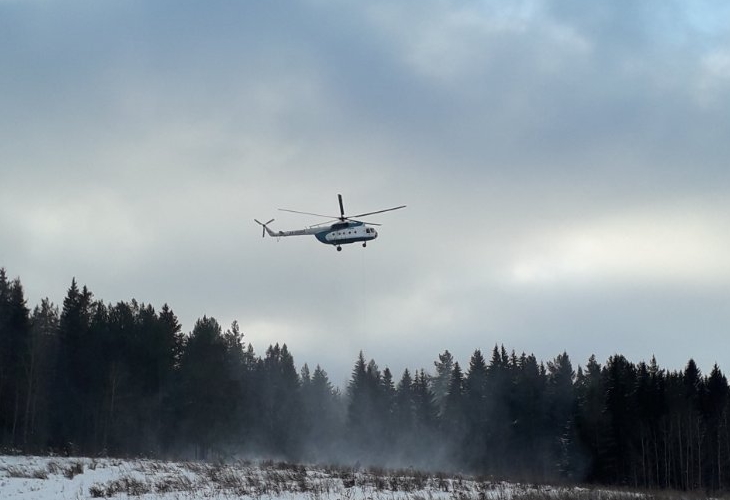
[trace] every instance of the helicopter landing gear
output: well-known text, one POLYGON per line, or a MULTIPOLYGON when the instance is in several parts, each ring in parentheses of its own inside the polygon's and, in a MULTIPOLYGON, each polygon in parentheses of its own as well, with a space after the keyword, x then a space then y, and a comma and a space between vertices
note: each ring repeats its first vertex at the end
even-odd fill
POLYGON ((336 247, 338 252, 342 250, 341 246, 338 246, 336 247))
POLYGON ((364 249, 366 246, 366 242, 362 242, 364 243, 362 245, 364 249))

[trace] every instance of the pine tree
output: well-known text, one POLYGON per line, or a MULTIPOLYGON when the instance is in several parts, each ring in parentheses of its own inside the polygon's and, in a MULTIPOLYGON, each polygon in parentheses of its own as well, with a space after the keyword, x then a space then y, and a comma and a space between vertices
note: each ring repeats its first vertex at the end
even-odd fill
POLYGON ((500 474, 504 474, 512 468, 511 457, 511 444, 513 440, 513 428, 512 424, 514 420, 510 414, 510 400, 512 399, 513 385, 509 362, 509 357, 503 345, 499 348, 495 345, 487 371, 487 396, 488 404, 486 408, 487 414, 486 418, 487 424, 484 428, 486 448, 491 451, 484 453, 484 462, 488 470, 500 474))
POLYGON ((387 366, 383 371, 381 382, 381 398, 380 407, 382 426, 382 436, 384 444, 384 451, 387 453, 392 453, 398 437, 397 407, 397 392, 390 369, 387 366))
POLYGON ((356 449, 363 445, 367 439, 366 432, 369 424, 368 419, 371 408, 371 402, 367 391, 366 368, 366 364, 363 352, 361 350, 353 368, 351 378, 347 390, 348 407, 347 412, 347 420, 348 434, 353 445, 356 449))
POLYGON ((438 431, 439 430, 438 421, 439 410, 433 393, 430 386, 429 378, 423 369, 420 370, 416 372, 412 387, 412 394, 414 406, 414 414, 415 422, 413 434, 416 439, 417 446, 415 450, 418 455, 418 460, 415 462, 423 466, 428 466, 429 460, 436 452, 434 444, 441 441, 438 431))
POLYGON ((27 391, 28 377, 25 363, 30 349, 30 312, 26 304, 22 284, 18 278, 8 283, 4 269, 0 269, 0 432, 2 432, 2 442, 14 446, 21 445, 24 409, 28 395, 27 391))
POLYGON ((706 381, 706 388, 703 417, 708 434, 707 442, 708 446, 707 462, 715 466, 707 467, 706 474, 709 480, 703 483, 716 491, 723 489, 723 462, 728 453, 727 449, 723 450, 722 441, 722 434, 726 416, 729 390, 727 380, 716 363, 706 381))
POLYGON ((306 458, 313 461, 334 460, 338 459, 343 431, 344 419, 339 393, 332 385, 325 370, 317 365, 309 382, 304 382, 306 377, 302 376, 303 404, 309 420, 306 426, 307 435, 305 440, 308 453, 306 458))
POLYGON ((227 347, 222 335, 222 330, 216 319, 205 317, 196 321, 195 326, 185 345, 180 368, 181 385, 183 397, 181 412, 181 427, 183 435, 187 441, 195 445, 196 456, 206 458, 211 449, 221 447, 230 442, 230 434, 236 430, 235 415, 239 392, 239 387, 227 363, 228 358, 227 347))
POLYGON ((348 387, 347 431, 353 451, 361 457, 361 461, 376 462, 380 460, 387 445, 382 438, 384 434, 384 405, 382 376, 374 360, 367 363, 361 351, 354 367, 348 387))
POLYGON ((465 462, 470 469, 485 472, 489 466, 488 460, 489 446, 488 440, 489 422, 489 411, 487 366, 481 351, 477 349, 472 355, 464 383, 465 389, 465 412, 467 419, 467 436, 469 436, 469 442, 465 444, 464 456, 465 462))
POLYGON ((445 400, 444 409, 440 422, 442 434, 445 438, 446 446, 445 454, 449 462, 454 464, 457 470, 468 465, 465 461, 464 452, 469 425, 465 395, 465 382, 459 362, 455 362, 447 394, 445 400))
POLYGON ((634 389, 636 385, 636 371, 634 365, 621 355, 616 355, 609 358, 606 365, 606 411, 610 430, 608 434, 609 443, 607 457, 608 461, 607 466, 612 481, 616 484, 635 484, 635 459, 637 452, 634 445, 636 429, 634 424, 636 420, 635 411, 636 407, 634 395, 634 389))
POLYGON ((53 363, 58 345, 58 332, 59 314, 58 309, 45 297, 40 305, 35 307, 30 318, 31 328, 30 341, 25 363, 28 379, 26 404, 24 409, 23 450, 38 450, 45 445, 48 439, 48 414, 50 410, 48 397, 51 389, 51 383, 54 377, 53 363))
POLYGON ((87 430, 94 428, 93 415, 93 405, 89 400, 87 390, 90 386, 91 371, 96 362, 94 357, 89 336, 90 321, 93 295, 85 286, 80 291, 74 277, 64 300, 59 322, 59 347, 57 351, 56 368, 57 375, 51 392, 52 398, 51 446, 61 451, 74 454, 83 451, 89 451, 92 445, 92 435, 87 430))
POLYGON ((410 433, 413 428, 415 419, 415 404, 413 390, 413 380, 408 369, 406 367, 396 387, 395 410, 395 417, 397 433, 398 436, 403 436, 410 433))
POLYGON ((686 439, 684 446, 685 460, 685 484, 689 489, 702 488, 701 476, 702 464, 702 436, 704 432, 703 423, 701 419, 701 404, 703 397, 704 386, 701 373, 694 360, 690 359, 687 364, 683 375, 684 399, 683 423, 686 439))
POLYGON ((511 400, 511 418, 513 418, 513 470, 517 477, 530 481, 546 481, 550 464, 545 443, 548 439, 546 435, 546 390, 547 382, 545 374, 541 371, 535 356, 523 354, 510 364, 516 364, 514 371, 514 388, 511 400))
POLYGON ((277 344, 268 348, 263 363, 264 376, 262 390, 263 399, 262 417, 266 423, 267 437, 267 444, 271 452, 280 454, 293 459, 299 458, 301 451, 301 435, 299 431, 303 422, 301 414, 302 407, 299 378, 297 374, 293 359, 285 343, 281 347, 277 344))
POLYGON ((438 409, 440 415, 443 413, 446 398, 448 391, 454 364, 454 358, 447 349, 443 353, 438 355, 438 361, 434 361, 434 365, 436 369, 436 375, 430 378, 431 386, 438 409))
POLYGON ((415 415, 418 423, 424 433, 431 434, 437 427, 437 423, 439 411, 431 385, 429 376, 425 373, 424 369, 417 371, 413 384, 413 394, 415 406, 415 415))
POLYGON ((9 437, 12 419, 12 400, 13 388, 15 383, 13 369, 14 364, 13 359, 14 355, 12 346, 13 340, 13 335, 11 334, 7 325, 9 316, 9 302, 10 288, 5 269, 0 267, 0 443, 6 445, 10 439, 9 437))
POLYGON ((595 355, 590 355, 585 371, 581 370, 577 376, 575 385, 576 397, 576 428, 580 441, 591 459, 589 467, 585 472, 586 478, 590 481, 608 481, 607 465, 608 455, 608 438, 606 432, 609 428, 608 416, 605 410, 606 388, 601 366, 597 361, 595 355))
POLYGON ((569 357, 565 351, 548 364, 547 391, 547 424, 551 441, 550 453, 558 467, 558 473, 560 477, 569 478, 574 475, 573 465, 576 446, 574 442, 574 427, 573 414, 575 397, 573 384, 575 375, 569 357))
POLYGON ((177 421, 175 410, 177 406, 175 402, 179 370, 185 341, 181 326, 176 315, 165 302, 157 318, 155 349, 156 353, 155 357, 157 367, 159 388, 152 412, 153 426, 160 454, 168 451, 172 446, 174 440, 177 421))

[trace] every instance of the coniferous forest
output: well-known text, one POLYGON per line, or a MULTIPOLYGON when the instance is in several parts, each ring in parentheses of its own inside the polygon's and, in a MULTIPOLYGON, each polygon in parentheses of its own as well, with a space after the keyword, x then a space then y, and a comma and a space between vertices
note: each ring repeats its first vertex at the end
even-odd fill
POLYGON ((236 323, 225 329, 209 316, 198 320, 190 333, 183 333, 175 314, 166 304, 159 310, 135 301, 106 304, 73 280, 60 307, 46 299, 30 309, 20 279, 12 279, 0 268, 0 444, 5 452, 192 458, 254 456, 301 461, 374 464, 390 467, 409 466, 490 475, 496 478, 538 482, 581 482, 651 488, 727 490, 730 485, 730 435, 728 431, 728 382, 718 366, 703 375, 691 359, 682 371, 665 371, 655 361, 635 363, 615 354, 602 365, 592 356, 584 366, 574 366, 565 352, 546 362, 496 346, 486 356, 477 349, 463 367, 446 351, 438 355, 433 367, 395 374, 360 355, 355 357, 349 385, 341 390, 333 387, 322 367, 297 367, 286 345, 273 344, 260 355, 246 342, 236 323))

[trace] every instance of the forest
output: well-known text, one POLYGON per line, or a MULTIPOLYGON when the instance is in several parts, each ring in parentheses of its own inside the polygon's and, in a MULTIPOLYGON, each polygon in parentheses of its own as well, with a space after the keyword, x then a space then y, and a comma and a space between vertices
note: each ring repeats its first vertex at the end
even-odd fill
POLYGON ((134 300, 112 304, 95 299, 91 291, 73 280, 60 307, 45 299, 30 309, 19 278, 12 279, 0 268, 0 452, 99 456, 216 459, 249 456, 304 462, 410 467, 540 483, 585 483, 668 489, 718 491, 730 488, 730 435, 728 431, 728 382, 717 364, 705 375, 691 358, 680 372, 660 368, 655 359, 635 363, 616 353, 602 365, 593 356, 576 368, 565 351, 547 362, 497 345, 486 357, 478 348, 463 366, 445 349, 428 369, 406 370, 397 376, 356 352, 348 387, 334 388, 322 366, 297 368, 287 346, 271 343, 261 355, 245 339, 236 322, 225 329, 213 318, 204 316, 185 334, 172 309, 166 303, 160 310, 134 300))

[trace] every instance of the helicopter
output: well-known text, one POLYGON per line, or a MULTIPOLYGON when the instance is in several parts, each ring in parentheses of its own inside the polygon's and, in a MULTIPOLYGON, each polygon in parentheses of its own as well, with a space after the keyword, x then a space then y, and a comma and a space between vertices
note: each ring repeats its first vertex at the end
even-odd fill
POLYGON ((253 220, 262 227, 262 238, 267 234, 272 237, 285 237, 290 236, 313 235, 320 243, 336 246, 337 251, 342 251, 342 245, 361 242, 363 247, 367 247, 367 242, 377 238, 378 234, 375 228, 370 226, 380 226, 380 224, 358 220, 359 218, 404 208, 406 205, 349 216, 345 216, 343 204, 342 195, 338 194, 340 216, 334 216, 284 209, 278 209, 281 211, 334 219, 327 222, 314 225, 304 229, 285 231, 273 231, 269 226, 275 219, 263 223, 256 219, 253 220))

